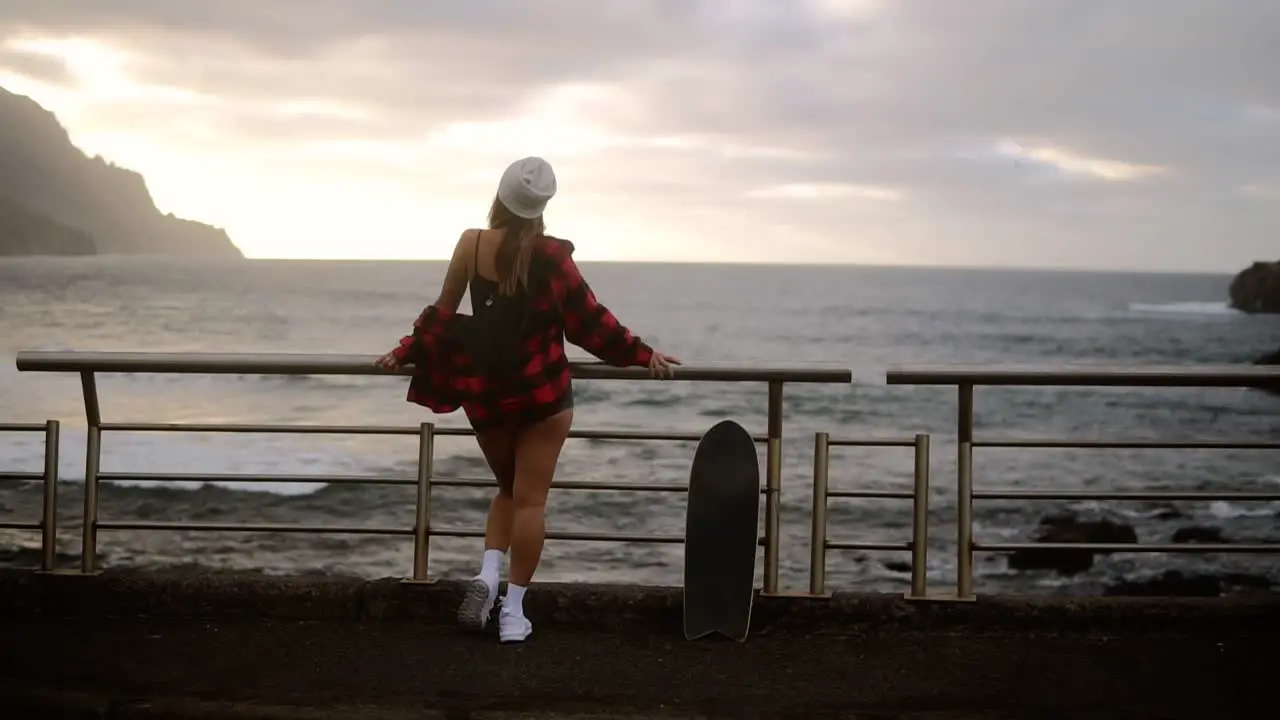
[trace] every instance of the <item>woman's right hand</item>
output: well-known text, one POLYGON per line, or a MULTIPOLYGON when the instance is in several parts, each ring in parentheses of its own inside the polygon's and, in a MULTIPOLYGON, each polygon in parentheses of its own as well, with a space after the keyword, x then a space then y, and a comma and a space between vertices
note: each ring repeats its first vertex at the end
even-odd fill
POLYGON ((651 375, 656 378, 673 378, 675 373, 673 366, 680 365, 681 361, 673 357, 655 350, 652 353, 648 366, 651 375))
POLYGON ((375 360, 374 365, 380 369, 393 371, 398 370, 401 366, 395 355, 395 351, 390 351, 375 360))

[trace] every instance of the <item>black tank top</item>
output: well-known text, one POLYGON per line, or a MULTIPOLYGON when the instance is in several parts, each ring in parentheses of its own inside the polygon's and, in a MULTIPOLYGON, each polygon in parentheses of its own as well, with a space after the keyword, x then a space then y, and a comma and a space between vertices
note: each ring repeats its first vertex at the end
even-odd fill
POLYGON ((515 374, 522 368, 525 354, 523 340, 529 313, 529 302, 525 287, 519 287, 510 295, 500 294, 498 282, 479 275, 480 230, 476 235, 472 274, 469 284, 473 318, 466 334, 468 344, 478 364, 490 377, 501 378, 515 374))

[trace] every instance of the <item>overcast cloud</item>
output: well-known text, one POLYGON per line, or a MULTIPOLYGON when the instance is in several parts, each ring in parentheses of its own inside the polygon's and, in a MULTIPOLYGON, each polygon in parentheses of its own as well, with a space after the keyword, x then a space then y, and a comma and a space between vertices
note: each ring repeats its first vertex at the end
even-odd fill
POLYGON ((249 255, 444 255, 461 227, 479 222, 503 164, 525 154, 542 154, 556 164, 563 190, 547 214, 553 230, 575 239, 585 257, 1110 267, 1231 270, 1257 258, 1280 256, 1280 3, 1260 0, 474 0, 463 3, 398 0, 223 0, 205 3, 158 0, 0 0, 0 84, 56 110, 79 144, 144 173, 163 208, 226 227, 249 255))

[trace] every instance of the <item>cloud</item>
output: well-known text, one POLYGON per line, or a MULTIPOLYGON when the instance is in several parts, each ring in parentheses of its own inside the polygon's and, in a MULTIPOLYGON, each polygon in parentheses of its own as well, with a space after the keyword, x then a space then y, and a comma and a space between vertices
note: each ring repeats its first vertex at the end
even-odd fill
POLYGON ((213 212, 254 255, 315 252, 315 244, 277 237, 285 227, 328 235, 328 253, 448 253, 443 245, 424 246, 402 227, 425 223, 450 240, 449 224, 477 221, 504 162, 531 152, 552 158, 563 181, 553 226, 607 237, 583 246, 600 257, 750 259, 1158 267, 1227 269, 1273 253, 1280 212, 1270 191, 1280 183, 1280 86, 1271 76, 1280 62, 1280 4, 1232 0, 966 0, 762 0, 374 2, 354 0, 175 2, 163 0, 0 0, 0 83, 18 84, 63 116, 77 139, 147 174, 157 194, 176 211, 213 212), (360 185, 364 212, 384 218, 373 238, 343 239, 361 223, 355 212, 315 201, 341 198, 344 178, 360 185), (200 183, 185 177, 179 162, 208 168, 200 183), (246 193, 282 187, 268 205, 246 193))
POLYGON ((789 183, 755 190, 748 193, 748 197, 760 199, 811 200, 846 199, 862 199, 889 202, 900 200, 903 195, 895 189, 852 184, 832 183, 789 183))
POLYGON ((1061 148, 1049 147, 1026 147, 1014 142, 1006 142, 1001 144, 1000 152, 1014 158, 1037 163, 1057 169, 1063 173, 1114 182, 1129 182, 1138 181, 1162 174, 1169 169, 1165 166, 1153 165, 1144 165, 1102 158, 1082 156, 1061 148))

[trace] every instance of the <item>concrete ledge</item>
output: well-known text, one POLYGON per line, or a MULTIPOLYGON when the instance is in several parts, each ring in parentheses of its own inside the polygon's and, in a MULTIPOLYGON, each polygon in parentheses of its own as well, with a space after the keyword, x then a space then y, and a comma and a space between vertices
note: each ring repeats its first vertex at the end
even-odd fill
MULTIPOLYGON (((423 707, 386 707, 375 705, 347 705, 320 707, 205 701, 173 698, 163 699, 113 701, 108 698, 71 692, 48 692, 0 688, 0 711, 6 719, 25 720, 36 718, 51 720, 109 719, 114 720, 458 720, 462 718, 469 720, 691 720, 705 716, 676 711, 648 710, 640 713, 561 710, 546 711, 510 710, 483 710, 472 712, 451 709, 435 710, 423 707)), ((948 720, 931 713, 928 720, 948 720)))
MULTIPOLYGON (((465 584, 458 580, 416 584, 390 579, 370 581, 357 578, 268 576, 255 573, 217 572, 205 574, 121 571, 85 576, 0 570, 0 617, 162 617, 166 618, 313 620, 396 622, 451 625, 465 584)), ((836 593, 829 598, 756 597, 752 633, 783 632, 807 636, 863 624, 906 629, 1017 629, 1063 631, 1120 626, 1127 632, 1237 628, 1260 632, 1280 632, 1280 593, 1217 598, 984 596, 967 603, 908 601, 896 595, 836 593)), ((529 617, 561 627, 581 627, 595 631, 668 634, 681 632, 682 594, 679 588, 612 585, 537 584, 525 599, 529 617)))
POLYGON ((760 598, 748 642, 682 639, 679 589, 596 586, 537 585, 525 601, 536 630, 529 643, 500 647, 493 631, 471 634, 453 626, 459 583, 422 585, 340 578, 286 578, 234 573, 200 575, 115 572, 90 577, 4 572, 0 582, 0 717, 187 718, 502 718, 921 718, 1280 718, 1280 695, 1271 691, 1273 668, 1280 659, 1280 599, 1273 595, 1224 599, 1081 598, 981 598, 971 603, 917 603, 890 596, 839 594, 830 599, 760 598))

